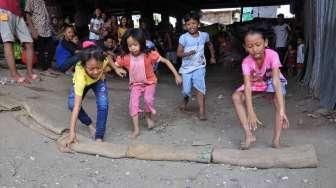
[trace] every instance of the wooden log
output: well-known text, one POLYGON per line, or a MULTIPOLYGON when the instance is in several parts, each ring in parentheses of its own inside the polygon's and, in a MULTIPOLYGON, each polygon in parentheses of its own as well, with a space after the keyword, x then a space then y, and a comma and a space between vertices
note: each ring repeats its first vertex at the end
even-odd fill
POLYGON ((77 134, 78 142, 79 143, 72 144, 70 148, 65 148, 65 143, 68 138, 68 134, 64 134, 57 142, 58 149, 62 152, 75 152, 93 155, 99 155, 105 157, 118 159, 116 158, 125 158, 128 147, 127 145, 121 145, 104 142, 100 143, 94 141, 90 139, 83 136, 77 134))
POLYGON ((242 151, 244 150, 224 149, 220 149, 216 148, 214 149, 212 158, 214 163, 221 163, 247 167, 268 168, 312 168, 317 167, 319 163, 314 146, 312 145, 304 145, 300 146, 296 146, 284 148, 277 149, 269 148, 258 148, 242 151))
POLYGON ((127 152, 127 157, 145 160, 151 160, 174 161, 190 161, 204 163, 211 163, 211 157, 213 149, 213 146, 209 145, 205 146, 186 146, 164 145, 160 145, 140 144, 136 144, 130 146, 127 152))

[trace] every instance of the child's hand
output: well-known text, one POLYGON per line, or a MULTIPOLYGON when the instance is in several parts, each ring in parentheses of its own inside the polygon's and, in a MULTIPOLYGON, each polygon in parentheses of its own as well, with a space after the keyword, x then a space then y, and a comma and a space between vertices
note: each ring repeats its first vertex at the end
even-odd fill
POLYGON ((115 71, 118 76, 122 78, 125 77, 127 73, 124 69, 120 68, 116 68, 115 71))
POLYGON ((249 114, 248 117, 247 121, 249 128, 251 131, 255 131, 256 130, 258 125, 262 125, 263 124, 257 117, 255 113, 251 114, 249 114))
POLYGON ((65 146, 69 148, 71 144, 79 142, 78 141, 76 137, 76 134, 74 132, 70 132, 69 137, 70 138, 66 141, 65 146))
POLYGON ((179 74, 175 76, 175 81, 177 85, 181 85, 182 83, 182 78, 179 74))
POLYGON ((215 57, 211 57, 210 60, 210 64, 216 64, 216 58, 215 57))
POLYGON ((280 120, 282 127, 282 128, 287 129, 289 126, 289 122, 287 117, 285 113, 284 112, 280 112, 280 120))

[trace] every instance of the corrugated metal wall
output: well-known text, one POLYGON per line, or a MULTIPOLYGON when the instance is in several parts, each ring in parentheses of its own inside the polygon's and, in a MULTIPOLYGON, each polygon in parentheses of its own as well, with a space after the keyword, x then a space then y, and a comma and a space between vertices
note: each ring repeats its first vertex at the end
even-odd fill
POLYGON ((306 0, 304 7, 305 32, 306 46, 306 69, 304 79, 304 83, 313 91, 314 95, 320 98, 320 102, 322 106, 330 109, 334 109, 336 104, 336 0, 306 0))

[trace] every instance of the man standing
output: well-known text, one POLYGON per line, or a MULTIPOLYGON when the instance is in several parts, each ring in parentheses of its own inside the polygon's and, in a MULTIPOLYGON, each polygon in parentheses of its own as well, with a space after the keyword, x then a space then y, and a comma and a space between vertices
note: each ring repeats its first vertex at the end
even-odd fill
POLYGON ((38 60, 39 64, 38 64, 43 71, 50 70, 52 61, 54 54, 54 46, 52 38, 52 29, 46 5, 44 0, 26 0, 25 12, 26 12, 28 26, 30 29, 33 37, 36 41, 36 45, 38 53, 38 60))
POLYGON ((33 53, 34 53, 33 46, 33 41, 30 34, 26 24, 21 14, 19 0, 0 0, 0 32, 2 40, 4 44, 4 51, 6 60, 10 70, 10 74, 13 79, 18 83, 22 83, 31 81, 37 79, 37 75, 33 73, 32 65, 33 53), (13 50, 13 43, 15 40, 14 35, 19 39, 21 43, 24 43, 27 55, 27 78, 23 77, 17 72, 15 62, 13 50))
POLYGON ((278 52, 281 63, 282 64, 284 65, 284 57, 287 50, 287 46, 288 34, 290 32, 290 28, 284 21, 284 14, 280 14, 277 16, 277 20, 278 24, 275 26, 273 28, 276 38, 276 47, 275 45, 277 52, 278 52))

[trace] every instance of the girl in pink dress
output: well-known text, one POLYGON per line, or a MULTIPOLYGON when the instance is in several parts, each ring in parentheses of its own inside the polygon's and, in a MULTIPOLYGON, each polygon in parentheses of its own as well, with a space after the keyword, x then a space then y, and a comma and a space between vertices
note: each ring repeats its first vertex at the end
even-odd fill
POLYGON ((273 50, 267 48, 268 44, 268 40, 264 36, 263 31, 258 29, 250 29, 246 34, 244 40, 244 46, 249 55, 242 61, 242 70, 244 78, 244 84, 235 91, 232 97, 236 112, 245 133, 245 138, 241 145, 241 149, 249 149, 251 145, 256 142, 255 132, 258 124, 262 124, 259 120, 254 110, 252 99, 252 94, 264 92, 274 94, 274 104, 276 112, 274 132, 272 145, 275 149, 280 147, 280 136, 283 128, 288 128, 289 124, 286 114, 284 96, 286 92, 285 88, 287 81, 280 72, 281 65, 278 54, 273 50))
POLYGON ((123 50, 125 54, 117 58, 116 63, 117 66, 126 68, 129 72, 130 88, 130 93, 129 112, 132 119, 134 128, 133 133, 129 136, 132 138, 136 138, 140 134, 139 123, 139 113, 141 112, 139 102, 140 104, 140 98, 143 94, 144 97, 145 113, 148 126, 150 129, 154 127, 154 122, 153 117, 156 113, 154 106, 154 97, 156 88, 157 80, 152 66, 160 62, 164 63, 170 70, 174 74, 176 83, 178 85, 182 83, 182 79, 180 75, 179 75, 170 61, 160 56, 160 54, 155 51, 146 52, 146 40, 143 32, 139 29, 128 29, 124 35, 121 43, 123 50))

